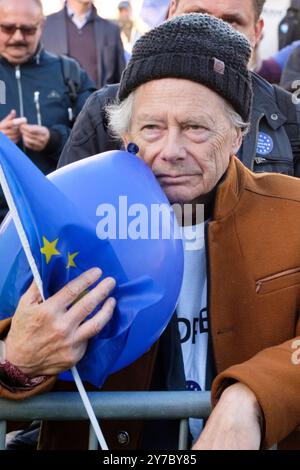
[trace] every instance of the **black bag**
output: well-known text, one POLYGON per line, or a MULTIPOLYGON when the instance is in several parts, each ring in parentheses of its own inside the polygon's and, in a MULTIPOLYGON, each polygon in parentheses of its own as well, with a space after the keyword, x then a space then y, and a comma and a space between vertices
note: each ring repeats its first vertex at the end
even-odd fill
POLYGON ((69 92, 69 96, 72 106, 72 116, 69 116, 70 122, 74 123, 75 115, 75 111, 77 99, 81 84, 81 68, 78 62, 70 57, 64 55, 60 55, 60 58, 62 67, 62 71, 65 83, 68 88, 69 92))
POLYGON ((291 0, 291 6, 289 7, 285 16, 280 23, 278 32, 279 38, 279 50, 290 44, 294 41, 300 40, 300 0, 291 0))

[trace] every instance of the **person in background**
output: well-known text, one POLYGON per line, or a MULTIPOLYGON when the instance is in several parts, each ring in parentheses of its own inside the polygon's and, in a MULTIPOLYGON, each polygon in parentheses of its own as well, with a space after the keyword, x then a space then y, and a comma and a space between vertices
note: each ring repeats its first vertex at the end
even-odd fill
POLYGON ((120 29, 121 33, 121 37, 123 44, 125 52, 127 63, 131 55, 132 48, 137 39, 147 30, 146 25, 141 26, 137 24, 137 20, 134 19, 132 13, 132 7, 130 1, 121 1, 118 5, 118 16, 117 23, 120 29))
POLYGON ((290 0, 290 5, 287 10, 286 14, 280 22, 278 28, 278 34, 279 50, 283 49, 283 48, 297 40, 300 40, 300 0, 290 0))
POLYGON ((300 40, 299 43, 295 49, 291 53, 284 69, 283 70, 280 83, 280 86, 289 91, 296 94, 295 95, 298 100, 299 98, 300 62, 300 40))
POLYGON ((142 20, 150 29, 162 23, 167 17, 170 1, 171 0, 143 0, 141 9, 140 16, 142 20))
POLYGON ((76 59, 94 81, 99 89, 106 84, 114 83, 118 83, 125 65, 125 60, 123 47, 118 26, 107 20, 100 17, 92 1, 88 0, 67 0, 63 9, 47 17, 42 37, 42 41, 46 49, 54 53, 67 55, 76 59))
POLYGON ((300 40, 297 40, 281 49, 276 54, 269 58, 262 61, 260 65, 256 70, 258 74, 272 84, 280 84, 282 75, 285 68, 293 51, 300 45, 300 40))
MULTIPOLYGON (((76 96, 71 98, 69 88, 65 81, 61 59, 45 50, 41 43, 41 36, 44 24, 42 5, 40 0, 0 0, 0 76, 6 87, 6 102, 0 106, 0 131, 21 147, 38 167, 46 174, 55 170, 62 149, 69 135, 75 118, 80 111, 88 97, 96 88, 84 70, 77 65, 79 81, 76 96)), ((0 188, 0 222, 8 210, 0 188)))

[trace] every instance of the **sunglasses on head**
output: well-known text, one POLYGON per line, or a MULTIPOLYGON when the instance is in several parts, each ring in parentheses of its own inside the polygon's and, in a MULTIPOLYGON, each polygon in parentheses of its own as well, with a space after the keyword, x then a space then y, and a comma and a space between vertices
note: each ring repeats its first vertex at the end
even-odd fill
POLYGON ((3 33, 11 36, 14 35, 17 30, 18 30, 25 36, 31 36, 35 34, 37 32, 39 25, 22 25, 18 26, 15 24, 0 24, 0 31, 3 33))

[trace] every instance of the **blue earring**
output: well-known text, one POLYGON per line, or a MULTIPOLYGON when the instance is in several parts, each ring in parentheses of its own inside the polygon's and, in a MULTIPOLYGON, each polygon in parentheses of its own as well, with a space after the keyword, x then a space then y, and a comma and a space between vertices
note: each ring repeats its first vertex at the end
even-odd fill
POLYGON ((139 147, 136 144, 131 142, 131 143, 128 144, 127 148, 127 152, 131 153, 135 155, 137 155, 139 151, 139 147))

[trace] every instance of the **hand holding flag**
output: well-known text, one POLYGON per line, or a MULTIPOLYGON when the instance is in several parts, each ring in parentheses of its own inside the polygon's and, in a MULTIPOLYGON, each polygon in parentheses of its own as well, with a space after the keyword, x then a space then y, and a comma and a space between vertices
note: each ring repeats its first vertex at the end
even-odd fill
POLYGON ((35 281, 21 299, 13 319, 9 333, 6 339, 6 359, 21 369, 23 373, 31 377, 43 375, 54 375, 71 368, 78 363, 84 354, 87 346, 88 340, 100 332, 111 318, 116 304, 115 298, 106 298, 116 285, 113 278, 107 278, 98 284, 77 302, 78 296, 87 291, 97 282, 102 274, 98 268, 90 270, 73 280, 52 297, 43 303, 35 281), (85 322, 84 321, 101 302, 103 307, 91 318, 85 322), (21 345, 21 348, 16 348, 15 345, 21 345))
MULTIPOLYGON (((174 310, 181 286, 183 267, 182 242, 178 239, 109 240, 100 240, 96 234, 97 220, 96 215, 99 202, 112 203, 116 207, 116 199, 124 193, 133 204, 142 204, 150 210, 152 202, 169 204, 152 173, 140 159, 125 152, 111 152, 79 162, 55 173, 48 180, 9 139, 0 134, 0 163, 2 170, 2 183, 9 201, 12 216, 16 224, 18 236, 9 220, 0 229, 0 318, 11 316, 14 312, 21 296, 30 285, 33 273, 44 298, 48 299, 86 270, 98 266, 103 272, 103 277, 114 277, 117 286, 113 293, 117 301, 115 313, 104 329, 90 340, 86 353, 77 365, 81 378, 100 387, 107 375, 131 363, 146 351, 158 338, 166 326, 174 310), (19 235, 22 245, 17 240, 19 235)), ((65 373, 61 377, 70 381, 72 375, 65 373)), ((170 220, 174 225, 173 214, 169 211, 170 220)))

